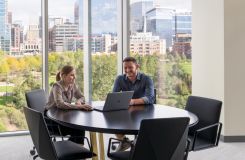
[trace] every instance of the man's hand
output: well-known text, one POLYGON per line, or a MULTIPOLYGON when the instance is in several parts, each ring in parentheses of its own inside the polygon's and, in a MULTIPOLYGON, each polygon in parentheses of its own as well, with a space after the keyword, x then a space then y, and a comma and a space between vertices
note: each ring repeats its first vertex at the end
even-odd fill
POLYGON ((141 98, 137 98, 139 99, 131 99, 130 101, 130 105, 139 105, 144 104, 144 100, 141 98))
POLYGON ((135 105, 135 103, 134 99, 131 99, 130 101, 130 105, 135 105))

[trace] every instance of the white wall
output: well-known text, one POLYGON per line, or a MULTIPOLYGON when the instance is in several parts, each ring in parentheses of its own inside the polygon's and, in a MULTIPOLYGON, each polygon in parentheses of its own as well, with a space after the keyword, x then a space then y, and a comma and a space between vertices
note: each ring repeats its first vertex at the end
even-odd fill
POLYGON ((193 50, 193 58, 192 62, 193 66, 192 70, 193 78, 193 95, 197 95, 207 97, 219 99, 223 101, 223 107, 221 120, 224 124, 222 134, 225 136, 245 136, 245 125, 241 125, 245 120, 245 95, 245 55, 244 51, 245 43, 245 1, 243 0, 197 0, 192 0, 193 26, 193 38, 192 42, 193 50))
POLYGON ((241 135, 245 136, 245 75, 245 0, 225 0, 224 7, 224 18, 225 16, 224 25, 224 42, 225 68, 224 66, 225 74, 225 101, 226 105, 225 110, 225 120, 226 124, 225 130, 225 134, 230 135, 241 135))

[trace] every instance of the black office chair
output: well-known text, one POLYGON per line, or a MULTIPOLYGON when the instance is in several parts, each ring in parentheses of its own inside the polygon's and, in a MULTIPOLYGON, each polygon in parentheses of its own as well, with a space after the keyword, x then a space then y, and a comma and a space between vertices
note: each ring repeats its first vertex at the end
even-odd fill
POLYGON ((108 154, 107 152, 108 157, 114 160, 181 160, 185 159, 187 155, 186 156, 187 140, 188 131, 189 117, 184 117, 182 118, 176 118, 158 119, 154 119, 142 120, 137 140, 135 145, 131 144, 131 151, 127 151, 111 152, 110 147, 111 142, 118 139, 110 138, 109 143, 108 150, 108 154))
MULTIPOLYGON (((118 146, 120 142, 119 142, 115 141, 117 142, 112 142, 111 147, 112 150, 115 150, 117 148, 117 144, 118 146)), ((157 94, 156 96, 157 92, 156 88, 154 88, 154 99, 153 104, 156 104, 156 98, 157 94)), ((137 136, 138 135, 135 135, 135 139, 137 136)))
POLYGON ((87 149, 84 147, 80 145, 70 141, 58 141, 56 142, 52 141, 48 131, 47 126, 44 120, 43 114, 30 108, 24 107, 24 112, 28 126, 31 136, 33 142, 36 147, 37 153, 38 151, 38 156, 36 156, 32 159, 34 159, 39 156, 39 157, 43 159, 54 160, 64 160, 79 159, 90 158, 94 156, 96 155, 93 153, 91 145, 89 143, 88 138, 84 137, 88 143, 89 149, 87 149))
MULTIPOLYGON (((61 137, 63 141, 63 137, 59 128, 59 125, 53 122, 48 118, 44 115, 44 114, 45 106, 47 102, 47 100, 45 92, 43 89, 36 89, 38 90, 33 90, 29 92, 26 92, 25 94, 27 105, 28 107, 40 112, 41 112, 44 116, 45 122, 46 123, 48 127, 49 133, 54 141, 56 141, 56 137, 61 137)), ((31 151, 30 149, 30 154, 33 155, 35 155, 35 145, 31 151)))
POLYGON ((190 127, 188 136, 190 141, 190 146, 189 150, 192 151, 208 148, 218 146, 221 131, 222 127, 222 123, 219 122, 220 114, 221 112, 222 102, 218 100, 201 97, 193 96, 189 96, 187 102, 185 109, 193 113, 198 117, 199 121, 195 126, 191 127, 190 127))

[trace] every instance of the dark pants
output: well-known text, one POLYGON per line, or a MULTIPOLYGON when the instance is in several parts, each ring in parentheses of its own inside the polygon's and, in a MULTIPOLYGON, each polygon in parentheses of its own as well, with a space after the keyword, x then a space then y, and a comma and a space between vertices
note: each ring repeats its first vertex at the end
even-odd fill
POLYGON ((50 135, 60 135, 65 136, 70 135, 69 141, 70 140, 76 143, 80 144, 84 144, 84 139, 83 137, 85 136, 85 132, 86 131, 82 130, 75 129, 61 125, 50 119, 46 116, 46 111, 45 114, 45 121, 47 125, 50 135), (60 132, 59 130, 60 128, 60 132))

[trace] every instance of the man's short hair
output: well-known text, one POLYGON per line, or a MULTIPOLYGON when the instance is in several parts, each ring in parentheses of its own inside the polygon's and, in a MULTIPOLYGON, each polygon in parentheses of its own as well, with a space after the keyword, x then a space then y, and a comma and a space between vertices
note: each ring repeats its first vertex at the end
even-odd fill
POLYGON ((135 58, 131 57, 127 57, 125 58, 124 58, 123 62, 132 62, 136 64, 137 64, 137 62, 135 58))

